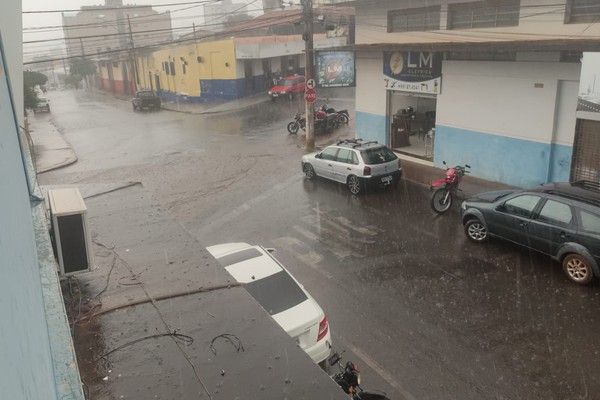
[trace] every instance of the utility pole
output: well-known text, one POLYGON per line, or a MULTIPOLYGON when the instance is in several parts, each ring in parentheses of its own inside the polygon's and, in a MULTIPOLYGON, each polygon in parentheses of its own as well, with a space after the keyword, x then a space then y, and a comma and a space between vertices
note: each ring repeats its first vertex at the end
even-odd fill
MULTIPOLYGON (((305 30, 302 36, 305 43, 305 50, 306 80, 314 78, 313 63, 313 19, 312 0, 301 0, 303 6, 303 10, 305 26, 305 30)), ((315 147, 314 130, 314 116, 315 116, 313 103, 305 101, 306 113, 306 128, 305 147, 307 150, 311 150, 315 147)))
POLYGON ((130 19, 129 14, 127 16, 131 46, 130 59, 133 59, 133 76, 134 86, 135 84, 134 93, 138 88, 138 84, 139 84, 138 80, 137 63, 137 58, 135 52, 134 40, 132 32, 130 19))

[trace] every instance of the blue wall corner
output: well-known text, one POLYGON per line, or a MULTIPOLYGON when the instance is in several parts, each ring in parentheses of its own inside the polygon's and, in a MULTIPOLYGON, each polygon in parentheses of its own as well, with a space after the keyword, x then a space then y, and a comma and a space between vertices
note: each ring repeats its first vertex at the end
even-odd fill
POLYGON ((361 138, 367 140, 375 140, 380 143, 388 144, 387 137, 387 125, 385 116, 356 111, 356 122, 355 126, 356 138, 361 138))
POLYGON ((568 181, 569 176, 572 147, 531 141, 449 127, 438 124, 436 128, 434 151, 434 165, 441 167, 443 159, 450 165, 467 163, 471 165, 473 176, 518 187, 528 187, 551 181, 568 181))

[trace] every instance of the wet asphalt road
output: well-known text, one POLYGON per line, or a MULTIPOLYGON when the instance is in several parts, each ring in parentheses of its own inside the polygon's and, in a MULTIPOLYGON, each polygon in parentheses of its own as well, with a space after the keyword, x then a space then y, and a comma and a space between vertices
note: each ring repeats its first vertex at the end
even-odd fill
MULTIPOLYGON (((481 246, 469 243, 462 232, 457 209, 438 217, 429 208, 429 192, 420 185, 404 181, 396 188, 354 197, 343 186, 325 181, 306 182, 301 175, 299 160, 304 151, 302 138, 288 135, 284 128, 302 104, 285 102, 272 103, 226 115, 192 115, 165 111, 133 113, 128 103, 82 92, 52 92, 52 115, 35 115, 59 127, 80 158, 73 166, 40 175, 40 184, 74 184, 140 181, 203 246, 239 240, 277 248, 277 257, 319 302, 330 319, 335 347, 362 367, 364 387, 384 390, 393 399, 595 399, 600 390, 598 342, 600 289, 597 284, 582 289, 567 281, 557 264, 545 257, 496 241, 481 246)), ((350 102, 332 100, 329 105, 339 108, 352 107, 350 102)), ((352 123, 347 131, 340 131, 319 140, 334 140, 336 136, 351 133, 352 123)))

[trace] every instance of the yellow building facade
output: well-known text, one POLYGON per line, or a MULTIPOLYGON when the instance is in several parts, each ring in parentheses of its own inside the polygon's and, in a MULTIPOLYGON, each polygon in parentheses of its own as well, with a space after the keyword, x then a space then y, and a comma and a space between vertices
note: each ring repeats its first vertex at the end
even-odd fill
POLYGON ((240 94, 239 88, 242 83, 243 77, 239 77, 236 66, 235 47, 234 39, 228 39, 211 42, 203 42, 177 45, 153 51, 147 54, 136 57, 138 76, 138 87, 140 88, 156 90, 165 100, 179 100, 188 102, 238 98, 240 94))

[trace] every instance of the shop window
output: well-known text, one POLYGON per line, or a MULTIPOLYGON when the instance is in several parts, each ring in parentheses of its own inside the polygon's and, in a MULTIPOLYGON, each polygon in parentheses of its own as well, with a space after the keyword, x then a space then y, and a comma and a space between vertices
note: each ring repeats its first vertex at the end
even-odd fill
POLYGON ((448 29, 464 29, 481 28, 498 27, 519 26, 520 0, 492 0, 490 1, 484 1, 469 3, 462 3, 449 6, 448 15, 448 29))
POLYGON ((388 32, 426 31, 431 30, 440 30, 440 6, 437 7, 427 7, 403 10, 394 10, 388 12, 388 32))
POLYGON ((565 13, 565 23, 582 23, 597 22, 600 17, 600 2, 597 0, 567 0, 567 3, 565 13))

